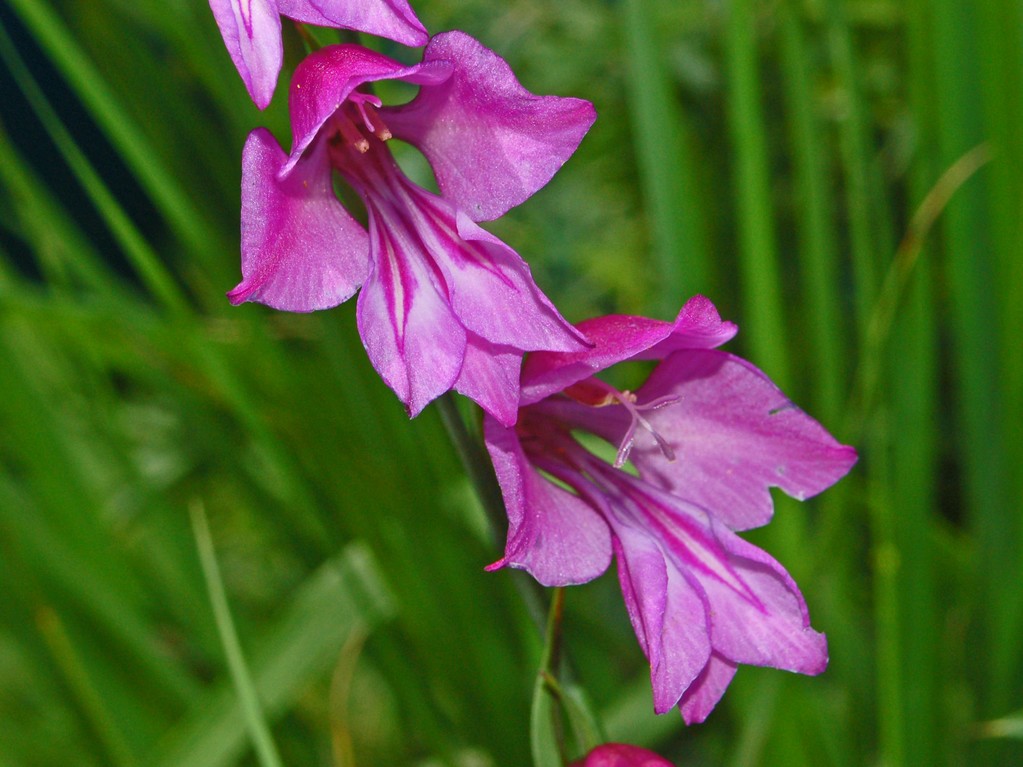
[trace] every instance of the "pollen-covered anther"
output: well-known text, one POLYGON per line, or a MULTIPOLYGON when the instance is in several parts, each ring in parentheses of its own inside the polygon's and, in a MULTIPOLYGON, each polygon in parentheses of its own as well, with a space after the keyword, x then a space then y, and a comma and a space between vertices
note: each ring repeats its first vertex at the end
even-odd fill
POLYGON ((382 101, 376 96, 355 91, 349 97, 349 101, 357 112, 363 126, 368 133, 375 136, 382 141, 386 141, 392 138, 393 134, 384 122, 377 110, 382 106, 382 101))
POLYGON ((361 154, 365 154, 370 149, 370 144, 367 138, 361 133, 356 125, 346 116, 339 112, 335 117, 334 123, 344 142, 352 147, 361 154))

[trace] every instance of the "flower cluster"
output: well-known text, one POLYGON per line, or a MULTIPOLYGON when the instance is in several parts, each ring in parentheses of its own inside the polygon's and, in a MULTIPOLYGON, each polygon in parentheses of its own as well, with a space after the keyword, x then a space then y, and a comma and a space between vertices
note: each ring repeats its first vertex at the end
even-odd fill
MULTIPOLYGON (((252 131, 242 153, 241 282, 227 294, 233 304, 254 300, 280 310, 304 312, 334 307, 358 293, 357 326, 373 366, 415 417, 431 400, 452 389, 476 401, 485 412, 484 435, 508 509, 509 533, 504 557, 489 568, 522 567, 547 586, 578 584, 599 576, 615 557, 623 595, 638 640, 650 663, 656 711, 679 707, 687 723, 702 721, 716 704, 739 664, 765 665, 811 674, 823 671, 827 658, 825 638, 811 628, 802 594, 779 563, 736 533, 768 523, 773 512, 770 486, 801 499, 820 492, 847 472, 856 458, 746 361, 716 349, 737 332, 704 297, 689 300, 674 323, 614 315, 571 326, 536 285, 524 260, 509 246, 479 226, 519 205, 545 185, 573 153, 596 118, 590 102, 527 92, 501 57, 461 31, 429 36, 405 0, 209 0, 227 48, 254 102, 263 109, 273 97, 282 64, 281 15, 297 22, 357 31, 424 48, 420 63, 405 65, 360 44, 331 45, 312 52, 293 71, 288 97, 293 139, 288 153, 265 128, 252 131), (439 193, 416 185, 398 166, 388 144, 393 137, 416 147, 429 162, 439 193), (635 392, 615 388, 596 374, 631 359, 657 361, 648 379, 635 392), (385 106, 372 87, 390 79, 419 88, 408 103, 385 106), (350 187, 365 208, 365 224, 342 204, 334 189, 337 180, 350 187), (607 459, 597 442, 612 446, 607 459)), ((628 746, 592 754, 586 764, 637 764, 628 746)))

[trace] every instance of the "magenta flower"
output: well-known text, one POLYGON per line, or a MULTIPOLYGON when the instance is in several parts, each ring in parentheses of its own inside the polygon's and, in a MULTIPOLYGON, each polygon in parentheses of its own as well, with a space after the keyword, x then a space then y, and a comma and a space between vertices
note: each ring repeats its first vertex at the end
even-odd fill
POLYGON ((208 0, 230 55, 254 102, 262 110, 268 105, 275 90, 283 59, 280 15, 286 16, 298 22, 319 26, 350 29, 388 38, 407 45, 420 46, 427 42, 428 34, 405 0, 208 0))
POLYGON ((295 71, 289 101, 294 136, 290 158, 265 129, 253 131, 243 152, 242 201, 242 282, 227 294, 234 304, 252 299, 282 310, 304 312, 335 306, 361 289, 357 309, 359 331, 373 365, 413 415, 451 387, 475 400, 499 421, 509 425, 516 418, 520 361, 526 350, 577 351, 588 347, 580 334, 562 318, 533 281, 527 264, 509 247, 474 223, 498 217, 542 188, 572 153, 594 120, 593 105, 577 99, 536 96, 524 90, 503 60, 464 33, 452 32, 433 37, 421 63, 408 67, 358 45, 331 46, 311 54, 295 71), (393 136, 419 148, 430 162, 441 193, 439 197, 414 184, 397 166, 385 142, 393 136), (388 78, 421 86, 418 95, 408 104, 389 108, 361 87, 388 78), (362 198, 368 215, 368 231, 336 199, 331 175, 334 170, 362 198))
POLYGON ((671 763, 655 753, 632 745, 616 743, 608 743, 595 747, 582 759, 572 763, 569 767, 672 767, 671 763))
POLYGON ((614 553, 626 606, 640 644, 650 662, 655 709, 660 714, 678 705, 687 723, 703 721, 719 700, 740 662, 811 674, 822 672, 827 662, 826 638, 810 628, 805 602, 793 580, 773 558, 734 533, 767 523, 774 512, 769 487, 778 487, 800 500, 820 492, 841 478, 857 459, 854 449, 838 444, 819 424, 793 405, 761 371, 742 359, 714 349, 737 333, 705 297, 690 299, 673 323, 623 316, 602 317, 578 325, 595 346, 578 354, 538 353, 528 356, 522 375, 522 405, 516 426, 509 428, 487 418, 485 436, 509 514, 509 533, 504 557, 489 569, 507 566, 525 569, 544 585, 559 586, 590 581, 606 569, 614 553), (662 360, 636 392, 618 390, 593 375, 623 360, 662 360), (608 442, 617 453, 610 463, 589 450, 576 436, 586 432, 608 442))

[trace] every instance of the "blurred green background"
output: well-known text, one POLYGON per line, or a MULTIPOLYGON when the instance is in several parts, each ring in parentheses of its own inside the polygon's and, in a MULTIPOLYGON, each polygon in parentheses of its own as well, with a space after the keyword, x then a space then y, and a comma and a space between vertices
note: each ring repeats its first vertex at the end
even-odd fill
MULTIPOLYGON (((499 552, 433 408, 412 423, 369 366, 354 328, 354 303, 307 317, 227 304, 223 293, 238 282, 239 153, 248 130, 263 123, 289 144, 283 87, 264 115, 250 103, 203 0, 4 0, 0 19, 0 766, 208 767, 258 764, 233 687, 190 520, 208 519, 211 537, 244 654, 286 765, 529 765, 529 699, 541 647, 512 572, 483 573, 499 552)), ((862 458, 847 480, 812 502, 779 501, 775 523, 747 537, 770 550, 802 585, 815 627, 829 634, 832 665, 819 679, 744 667, 707 724, 686 729, 677 715, 653 716, 647 668, 628 624, 614 574, 567 592, 566 641, 573 665, 612 738, 650 746, 683 765, 1013 765, 1023 763, 1023 365, 1018 330, 1023 323, 1023 6, 1016 0, 773 0, 489 0, 419 0, 414 7, 431 31, 463 28, 506 57, 530 90, 592 99, 601 116, 579 151, 543 192, 490 227, 530 261, 539 283, 572 321, 610 310, 670 318, 688 295, 704 291, 742 331, 729 347, 756 362, 862 458)), ((302 54, 297 34, 288 30, 289 70, 302 54)), ((417 54, 374 42, 407 61, 417 54)))

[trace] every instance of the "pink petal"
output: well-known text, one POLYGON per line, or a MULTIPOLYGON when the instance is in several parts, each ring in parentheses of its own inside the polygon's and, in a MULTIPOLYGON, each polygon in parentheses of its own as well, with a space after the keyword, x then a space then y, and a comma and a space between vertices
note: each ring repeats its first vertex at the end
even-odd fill
POLYGON ((825 636, 810 627, 808 612, 800 591, 788 573, 767 553, 740 538, 723 526, 712 521, 713 532, 732 571, 748 592, 755 596, 756 602, 724 581, 697 570, 699 580, 712 607, 712 641, 716 652, 731 662, 771 667, 811 675, 819 674, 826 668, 828 656, 825 636))
POLYGON ((315 138, 321 128, 334 114, 357 87, 366 83, 387 79, 398 79, 414 84, 437 84, 450 76, 452 65, 443 61, 429 62, 408 66, 359 45, 346 44, 325 47, 308 55, 295 70, 289 93, 289 106, 293 135, 291 156, 281 173, 288 173, 315 138))
POLYGON ((562 350, 587 348, 581 336, 557 311, 536 285, 525 262, 508 246, 440 198, 425 191, 402 178, 404 190, 404 207, 416 220, 416 232, 424 248, 443 272, 452 307, 464 326, 491 343, 514 347, 523 351, 542 349, 562 350))
POLYGON ((821 492, 846 474, 857 459, 855 449, 841 445, 816 421, 797 408, 761 371, 743 360, 723 352, 704 350, 679 351, 661 363, 638 393, 640 403, 668 396, 679 398, 675 404, 645 414, 651 425, 673 448, 676 460, 668 462, 649 433, 639 430, 631 459, 644 478, 706 509, 734 529, 741 530, 766 524, 774 512, 769 487, 776 487, 801 500, 821 492))
POLYGON ((447 300, 439 291, 421 258, 407 256, 379 215, 370 210, 370 233, 374 267, 359 296, 357 307, 357 321, 360 335, 374 368, 405 404, 410 417, 414 417, 431 401, 452 387, 462 367, 467 342, 466 331, 451 310, 447 300))
POLYGON ((606 570, 611 558, 611 542, 607 525, 591 507, 578 497, 540 477, 530 464, 523 451, 513 428, 504 428, 494 418, 486 417, 484 421, 485 439, 502 492, 509 519, 509 534, 503 558, 486 569, 491 570, 506 566, 527 570, 537 581, 546 586, 562 586, 587 582, 597 577, 606 570))
POLYGON ((484 410, 505 426, 513 426, 518 416, 518 385, 522 356, 521 350, 510 347, 493 344, 469 332, 467 336, 467 344, 462 368, 453 386, 455 390, 479 404, 484 410))
POLYGON ((657 541, 648 531, 625 524, 617 519, 611 522, 615 536, 614 543, 623 598, 639 643, 650 663, 655 713, 665 713, 675 706, 683 693, 706 665, 712 649, 708 618, 708 606, 704 599, 665 556, 657 541))
POLYGON ((637 355, 636 359, 662 359, 673 351, 684 349, 708 349, 715 348, 731 340, 739 330, 734 323, 722 320, 716 308, 709 299, 701 295, 695 295, 687 301, 680 311, 674 322, 670 336, 654 346, 637 355))
POLYGON ((697 678, 684 693, 679 703, 679 707, 685 722, 689 725, 703 723, 720 700, 734 676, 738 665, 715 653, 711 654, 706 666, 697 678))
POLYGON ((660 359, 676 349, 713 348, 730 340, 738 330, 734 324, 722 321, 712 303, 703 296, 695 296, 684 305, 674 323, 629 315, 609 315, 583 321, 576 326, 594 346, 590 349, 577 352, 532 354, 527 358, 523 373, 522 405, 539 401, 620 362, 632 359, 660 359))
POLYGON ((354 30, 377 36, 384 37, 409 46, 422 46, 428 41, 428 33, 405 0, 278 0, 281 14, 299 21, 316 25, 354 30))
POLYGON ((418 147, 428 157, 444 197, 450 200, 476 221, 493 219, 522 202, 546 184, 572 154, 596 117, 591 103, 579 99, 534 95, 522 87, 505 61, 465 33, 454 31, 433 36, 424 53, 423 64, 448 62, 455 67, 451 77, 440 84, 422 88, 416 98, 407 105, 385 110, 386 119, 394 135, 418 147))
POLYGON ((271 100, 282 64, 283 51, 280 21, 277 4, 274 0, 209 0, 211 9, 229 53, 252 99, 260 109, 264 109, 271 100))
POLYGON ((242 196, 242 282, 228 294, 231 302, 258 301, 280 310, 302 312, 332 307, 348 299, 364 280, 369 268, 369 250, 367 232, 343 208, 334 195, 324 146, 319 145, 298 164, 290 176, 282 180, 277 175, 287 157, 267 130, 258 129, 250 134, 243 151, 242 196))

